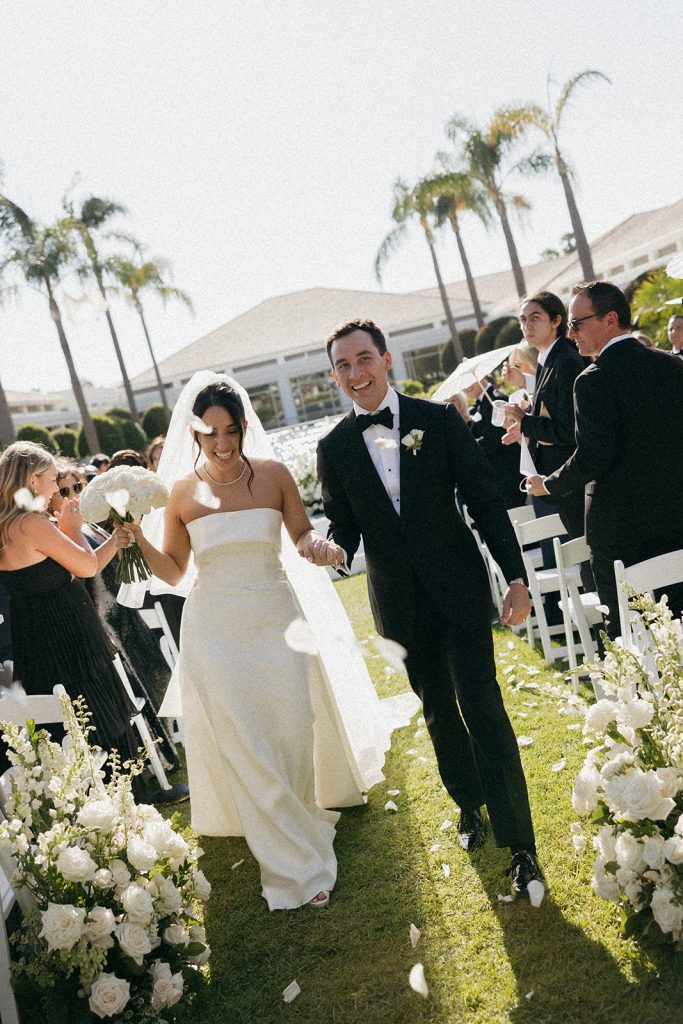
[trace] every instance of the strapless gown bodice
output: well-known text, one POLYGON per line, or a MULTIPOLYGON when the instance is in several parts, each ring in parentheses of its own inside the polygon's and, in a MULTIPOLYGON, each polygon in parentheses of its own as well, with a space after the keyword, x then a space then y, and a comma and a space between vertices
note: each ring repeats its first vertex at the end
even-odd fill
POLYGON ((188 528, 197 571, 195 587, 207 591, 211 589, 258 590, 287 581, 281 560, 282 513, 273 508, 256 508, 238 511, 218 512, 203 516, 190 522, 188 528))

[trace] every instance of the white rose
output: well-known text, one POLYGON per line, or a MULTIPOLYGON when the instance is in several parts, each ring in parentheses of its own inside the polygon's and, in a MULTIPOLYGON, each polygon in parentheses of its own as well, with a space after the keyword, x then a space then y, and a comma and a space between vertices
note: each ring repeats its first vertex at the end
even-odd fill
POLYGON ((612 826, 603 825, 593 841, 594 848, 606 863, 616 861, 616 841, 618 833, 612 826))
POLYGON ((117 977, 112 973, 101 973, 92 984, 89 1000, 90 1010, 99 1018, 112 1017, 120 1013, 128 1003, 130 996, 130 987, 128 982, 117 977))
POLYGON ((151 1003, 152 1009, 158 1013, 162 1010, 172 1006, 181 999, 183 990, 183 982, 182 973, 171 974, 170 964, 157 962, 151 972, 154 980, 151 1003))
POLYGON ((655 836, 645 838, 642 852, 645 863, 649 869, 659 871, 664 865, 665 857, 664 840, 661 835, 653 835, 655 836))
POLYGON ((601 766, 600 773, 603 780, 607 780, 618 774, 622 774, 626 770, 632 768, 635 762, 635 753, 632 748, 622 744, 616 744, 611 753, 610 759, 601 766))
POLYGON ((156 849, 151 845, 138 836, 132 836, 129 840, 127 846, 127 856, 130 863, 139 871, 143 873, 150 871, 156 865, 158 857, 156 849))
POLYGON ((671 798, 662 796, 660 782, 655 771, 651 770, 646 772, 637 769, 627 774, 617 776, 607 781, 604 786, 605 795, 610 809, 616 818, 632 822, 644 820, 665 820, 676 805, 671 798))
POLYGON ((605 863, 602 858, 598 857, 594 865, 594 870, 592 883, 592 887, 598 896, 606 900, 615 901, 619 901, 619 888, 615 876, 604 871, 605 863))
POLYGON ((116 886, 120 888, 124 887, 130 882, 131 878, 130 872, 123 861, 119 859, 116 859, 110 862, 110 868, 113 881, 116 886))
POLYGON ((663 848, 664 856, 670 864, 678 865, 683 863, 683 836, 676 834, 664 841, 663 848))
POLYGON ((203 928, 197 925, 190 926, 189 932, 192 942, 199 942, 205 945, 204 951, 196 956, 188 957, 189 961, 200 967, 207 962, 211 955, 211 948, 206 941, 206 936, 203 928))
POLYGON ((189 852, 189 846, 180 834, 176 832, 168 822, 163 820, 151 821, 146 823, 143 830, 143 839, 157 850, 159 857, 169 858, 173 866, 179 867, 185 860, 189 852))
POLYGON ((596 809, 598 802, 598 788, 601 782, 600 775, 593 765, 585 764, 577 776, 573 790, 572 803, 575 810, 581 814, 589 814, 596 809))
POLYGON ((77 814, 77 821, 87 829, 98 830, 108 830, 112 828, 116 821, 118 816, 113 802, 108 797, 100 800, 92 800, 85 804, 77 814))
POLYGON ((114 881, 112 873, 109 869, 101 868, 96 871, 93 879, 93 883, 96 888, 104 890, 112 887, 114 881))
POLYGON ((683 928, 683 907, 675 905, 672 901, 673 895, 671 890, 657 886, 650 900, 650 906, 655 920, 663 932, 672 933, 674 938, 678 938, 683 928))
POLYGON ((201 870, 198 870, 194 875, 192 882, 192 886, 193 896, 198 899, 204 901, 208 900, 210 896, 212 888, 210 884, 201 870))
POLYGON ((678 819, 674 828, 674 832, 679 835, 683 835, 683 814, 681 814, 678 819))
POLYGON ((159 876, 155 879, 158 896, 156 903, 157 912, 162 916, 166 916, 170 914, 176 913, 182 908, 182 897, 172 879, 163 876, 159 876))
POLYGON ((153 950, 147 930, 139 924, 125 921, 117 926, 115 934, 121 948, 125 954, 135 961, 138 965, 142 965, 144 956, 153 950))
POLYGON ((152 918, 154 910, 152 899, 149 893, 141 886, 135 883, 130 883, 121 895, 121 903, 129 921, 146 926, 152 918))
POLYGON ((683 786, 683 777, 681 773, 677 768, 672 767, 656 768, 656 773, 660 781, 662 796, 667 797, 675 798, 681 790, 683 786))
POLYGON ((97 870, 97 865, 88 852, 77 847, 68 847, 60 852, 56 862, 57 869, 67 881, 78 882, 92 881, 97 870))
POLYGON ((96 906, 89 911, 85 924, 85 933, 90 942, 108 948, 112 947, 114 944, 111 934, 116 929, 116 921, 112 909, 96 906))
POLYGON ((177 923, 167 927, 163 933, 163 940, 170 945, 180 945, 185 946, 189 945, 190 940, 190 936, 187 930, 181 924, 177 923))
POLYGON ((39 937, 46 939, 49 951, 58 950, 70 950, 78 941, 83 933, 85 913, 85 909, 67 905, 49 903, 47 910, 41 912, 42 928, 39 937))
POLYGON ((627 702, 618 704, 616 717, 617 725, 620 730, 629 729, 635 730, 643 728, 650 724, 654 714, 654 706, 648 701, 636 697, 627 702))
POLYGON ((615 846, 616 860, 620 867, 635 872, 640 872, 645 868, 646 864, 643 855, 643 843, 627 832, 619 834, 615 846))
POLYGON ((599 735, 603 734, 611 722, 615 720, 617 716, 617 705, 615 701, 606 699, 601 699, 595 704, 589 707, 586 713, 584 728, 584 734, 591 732, 599 735))

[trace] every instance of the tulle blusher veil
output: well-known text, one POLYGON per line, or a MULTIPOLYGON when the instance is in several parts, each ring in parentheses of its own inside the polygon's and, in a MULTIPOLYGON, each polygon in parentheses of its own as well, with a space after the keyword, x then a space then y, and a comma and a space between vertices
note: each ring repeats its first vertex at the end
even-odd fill
MULTIPOLYGON (((364 791, 383 779, 382 769, 385 752, 389 749, 391 727, 382 711, 346 613, 326 571, 301 558, 283 526, 282 537, 282 562, 303 615, 311 627, 318 650, 317 667, 320 686, 313 680, 313 700, 322 710, 320 721, 327 720, 341 739, 359 791, 364 791)), ((181 393, 175 406, 157 472, 169 491, 175 482, 193 472, 196 449, 190 429, 193 405, 199 392, 210 383, 225 382, 238 392, 243 402, 248 426, 244 440, 244 452, 249 458, 266 459, 275 457, 272 446, 244 388, 229 376, 202 370, 193 376, 181 393)), ((121 586, 118 601, 130 607, 141 607, 148 588, 152 594, 165 593, 188 595, 196 576, 193 558, 180 585, 172 588, 154 577, 148 582, 121 586)), ((162 546, 164 509, 159 509, 144 518, 142 526, 145 536, 156 546, 162 546)), ((175 671, 162 710, 168 716, 180 712, 178 679, 175 671)), ((333 793, 333 782, 325 792, 316 793, 322 806, 344 806, 344 794, 333 793)), ((324 758, 325 736, 316 736, 317 757, 324 758)), ((326 770, 325 777, 332 778, 334 773, 326 770)), ((205 458, 200 454, 197 467, 205 458)))

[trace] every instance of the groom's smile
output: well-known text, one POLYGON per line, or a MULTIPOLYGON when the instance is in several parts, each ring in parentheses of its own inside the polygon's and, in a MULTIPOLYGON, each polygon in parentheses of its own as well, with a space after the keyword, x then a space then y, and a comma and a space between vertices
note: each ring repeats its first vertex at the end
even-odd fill
POLYGON ((330 353, 333 366, 332 375, 337 384, 347 396, 358 405, 369 412, 374 412, 384 399, 388 388, 388 372, 391 365, 391 356, 389 352, 380 353, 370 334, 362 329, 358 329, 334 341, 330 353))

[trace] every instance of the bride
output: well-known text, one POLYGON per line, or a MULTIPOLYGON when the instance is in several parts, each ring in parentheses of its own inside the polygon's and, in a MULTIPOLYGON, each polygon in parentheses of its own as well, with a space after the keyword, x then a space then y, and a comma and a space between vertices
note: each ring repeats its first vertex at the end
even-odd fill
MULTIPOLYGON (((326 572, 309 564, 310 560, 336 565, 343 563, 343 550, 314 533, 289 470, 273 458, 267 438, 242 388, 228 378, 203 371, 192 378, 177 402, 158 472, 172 488, 162 524, 147 516, 144 528, 128 523, 127 542, 138 541, 155 576, 179 592, 191 586, 183 614, 178 672, 194 829, 205 835, 244 835, 261 868, 262 892, 271 910, 326 906, 337 877, 333 844, 338 813, 323 808, 364 802, 363 791, 379 780, 390 736, 349 624, 326 572)), ((139 605, 139 595, 123 593, 119 600, 139 605)))

